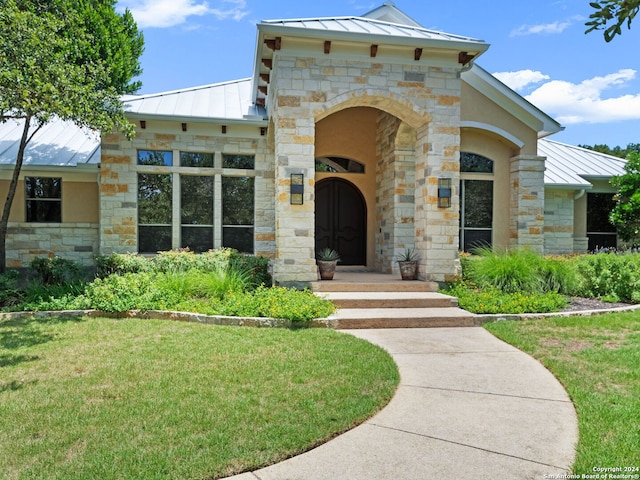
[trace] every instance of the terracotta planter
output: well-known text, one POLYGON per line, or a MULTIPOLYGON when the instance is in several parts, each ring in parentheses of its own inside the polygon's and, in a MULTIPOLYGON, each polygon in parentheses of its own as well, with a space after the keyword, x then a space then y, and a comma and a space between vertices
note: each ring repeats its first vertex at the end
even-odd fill
POLYGON ((336 269, 337 261, 325 261, 317 260, 317 264, 320 275, 321 280, 332 280, 336 269))
POLYGON ((402 280, 416 280, 418 271, 418 261, 400 261, 398 263, 402 280))

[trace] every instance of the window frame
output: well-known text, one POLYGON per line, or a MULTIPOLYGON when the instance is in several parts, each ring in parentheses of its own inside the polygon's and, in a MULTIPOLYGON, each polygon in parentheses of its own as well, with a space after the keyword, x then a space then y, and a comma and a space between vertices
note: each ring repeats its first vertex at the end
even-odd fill
POLYGON ((493 245, 494 222, 495 216, 495 161, 485 156, 471 152, 460 152, 460 175, 459 194, 460 198, 459 231, 459 250, 465 251, 466 236, 466 232, 489 232, 490 240, 488 247, 493 245), (467 181, 482 181, 491 182, 492 187, 491 204, 491 227, 469 227, 465 226, 466 218, 466 206, 465 202, 466 184, 467 181), (469 169, 464 169, 465 155, 475 157, 479 160, 486 161, 490 171, 482 168, 477 170, 469 169))
POLYGON ((63 223, 62 201, 63 189, 63 184, 62 177, 52 177, 31 175, 24 177, 25 223, 63 223), (59 192, 59 196, 54 197, 44 196, 40 197, 36 196, 33 197, 29 196, 29 179, 42 180, 56 180, 59 184, 57 188, 59 192), (30 205, 31 202, 40 203, 57 203, 58 205, 57 214, 55 219, 37 220, 37 210, 34 214, 35 218, 32 217, 30 205))

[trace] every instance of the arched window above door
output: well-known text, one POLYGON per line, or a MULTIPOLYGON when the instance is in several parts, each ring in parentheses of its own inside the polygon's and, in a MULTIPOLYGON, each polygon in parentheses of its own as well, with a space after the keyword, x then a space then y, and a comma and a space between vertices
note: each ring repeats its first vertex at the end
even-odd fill
POLYGON ((355 160, 339 157, 323 157, 315 159, 315 171, 318 172, 341 173, 365 173, 365 165, 355 160))
POLYGON ((487 173, 491 174, 494 173, 494 162, 491 160, 481 155, 465 152, 461 152, 460 157, 460 171, 463 173, 487 173))

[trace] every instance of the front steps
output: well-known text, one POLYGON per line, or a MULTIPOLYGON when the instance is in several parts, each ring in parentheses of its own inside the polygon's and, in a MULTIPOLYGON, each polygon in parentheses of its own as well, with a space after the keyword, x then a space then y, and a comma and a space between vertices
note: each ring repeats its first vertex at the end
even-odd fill
POLYGON ((322 322, 331 328, 342 329, 405 328, 450 327, 470 327, 476 325, 472 314, 459 308, 456 298, 438 293, 436 284, 418 281, 403 281, 372 274, 362 274, 360 278, 356 276, 347 280, 337 278, 331 281, 321 281, 312 283, 312 289, 317 295, 332 301, 338 308, 335 313, 322 322))

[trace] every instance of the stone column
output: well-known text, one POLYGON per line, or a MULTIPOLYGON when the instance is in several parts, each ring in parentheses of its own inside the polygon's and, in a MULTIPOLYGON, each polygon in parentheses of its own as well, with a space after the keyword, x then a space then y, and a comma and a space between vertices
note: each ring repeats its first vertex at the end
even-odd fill
POLYGON ((416 199, 415 206, 416 250, 421 257, 420 270, 420 278, 430 281, 445 282, 453 280, 460 272, 460 265, 458 256, 459 240, 459 193, 458 188, 460 180, 459 165, 459 128, 453 124, 459 116, 459 109, 451 108, 446 118, 439 118, 417 130, 416 157, 416 199), (452 195, 450 207, 442 208, 438 206, 438 178, 451 179, 452 195), (458 110, 458 117, 454 114, 458 110))
POLYGON ((278 106, 274 119, 276 204, 275 208, 276 234, 276 250, 274 264, 274 277, 279 284, 301 286, 317 280, 317 269, 315 261, 315 217, 314 188, 315 166, 315 122, 300 96, 279 95, 276 100, 278 106), (304 175, 304 192, 302 205, 291 205, 290 200, 290 180, 293 173, 304 175))
POLYGON ((540 254, 544 253, 544 181, 545 157, 523 155, 511 158, 510 179, 511 188, 510 223, 510 247, 515 248, 528 248, 540 254))

